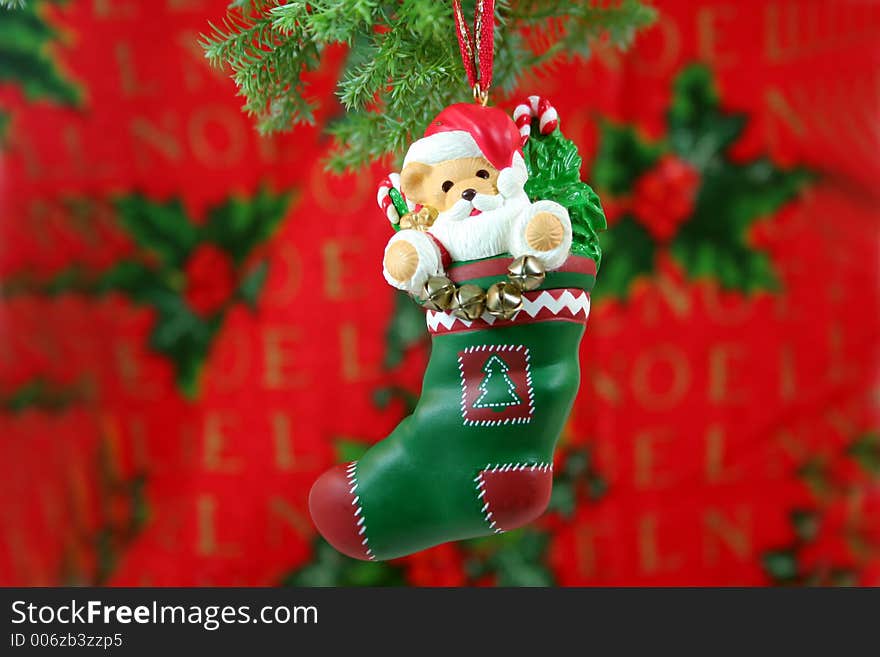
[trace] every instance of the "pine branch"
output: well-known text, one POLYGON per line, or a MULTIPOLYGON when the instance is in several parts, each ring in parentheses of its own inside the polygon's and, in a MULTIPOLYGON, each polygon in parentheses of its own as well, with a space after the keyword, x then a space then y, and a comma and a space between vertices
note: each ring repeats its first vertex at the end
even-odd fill
MULTIPOLYGON (((244 110, 255 117, 259 130, 264 133, 287 130, 300 123, 312 123, 319 100, 310 94, 303 74, 318 69, 325 46, 344 43, 350 51, 336 92, 345 112, 329 124, 335 144, 328 163, 333 170, 353 169, 402 150, 446 104, 470 100, 456 40, 449 2, 433 0, 235 0, 224 22, 201 40, 207 56, 213 63, 230 65, 240 95, 245 98, 244 110)), ((636 31, 652 23, 655 11, 638 0, 618 0, 612 3, 585 0, 563 3, 552 0, 496 0, 495 85, 496 93, 510 93, 523 77, 562 57, 589 57, 592 45, 604 37, 621 49, 629 46, 636 31)), ((473 15, 473 0, 464 3, 466 15, 473 15)))
POLYGON ((300 24, 286 28, 275 27, 270 5, 266 0, 255 0, 249 4, 240 1, 233 4, 221 28, 212 24, 213 36, 203 38, 202 44, 209 59, 214 62, 225 62, 231 66, 240 95, 245 97, 244 111, 256 117, 260 131, 265 133, 277 131, 297 123, 313 123, 314 102, 306 96, 306 85, 302 78, 303 70, 313 70, 318 66, 321 44, 309 38, 300 24))

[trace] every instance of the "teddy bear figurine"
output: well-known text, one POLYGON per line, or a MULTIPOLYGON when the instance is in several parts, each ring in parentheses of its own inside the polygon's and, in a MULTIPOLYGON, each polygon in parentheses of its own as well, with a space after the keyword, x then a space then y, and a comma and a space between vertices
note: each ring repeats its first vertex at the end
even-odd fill
POLYGON ((546 270, 556 269, 566 261, 572 242, 572 229, 568 212, 561 204, 548 200, 530 201, 525 191, 528 174, 521 148, 523 139, 514 121, 501 109, 473 104, 455 104, 444 109, 427 128, 423 137, 412 144, 406 154, 399 178, 400 191, 410 205, 428 209, 436 216, 428 227, 423 221, 412 228, 402 228, 389 241, 384 252, 383 274, 390 285, 418 296, 430 277, 443 275, 450 262, 475 260, 505 254, 513 257, 530 256, 537 258, 546 270))

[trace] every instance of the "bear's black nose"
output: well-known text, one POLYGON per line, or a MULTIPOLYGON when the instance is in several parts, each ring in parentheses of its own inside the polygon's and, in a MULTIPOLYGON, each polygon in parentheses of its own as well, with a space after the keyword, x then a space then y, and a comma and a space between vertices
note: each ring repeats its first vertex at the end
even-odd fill
POLYGON ((476 195, 476 190, 470 188, 465 190, 461 193, 461 197, 471 202, 476 195))

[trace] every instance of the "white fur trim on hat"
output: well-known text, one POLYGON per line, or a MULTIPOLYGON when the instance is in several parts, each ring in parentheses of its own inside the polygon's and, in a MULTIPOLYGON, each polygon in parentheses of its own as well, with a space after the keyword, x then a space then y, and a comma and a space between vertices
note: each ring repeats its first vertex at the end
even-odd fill
POLYGON ((430 165, 449 160, 461 158, 482 156, 480 149, 470 133, 463 131, 447 131, 436 133, 418 140, 413 143, 408 150, 403 163, 404 168, 409 162, 417 162, 430 165))

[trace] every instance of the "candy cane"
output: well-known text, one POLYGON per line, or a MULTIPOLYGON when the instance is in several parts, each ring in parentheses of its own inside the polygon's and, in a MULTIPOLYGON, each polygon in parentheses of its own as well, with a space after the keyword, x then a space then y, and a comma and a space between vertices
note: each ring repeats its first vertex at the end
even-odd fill
POLYGON ((399 223, 399 215, 390 196, 390 189, 399 189, 399 174, 392 173, 380 182, 376 196, 377 203, 384 214, 393 225, 399 223))
POLYGON ((558 125, 558 115, 556 110, 547 99, 534 95, 528 97, 526 101, 518 105, 513 112, 513 118, 520 132, 522 146, 529 140, 531 129, 531 120, 538 117, 540 134, 547 135, 554 131, 558 125))
POLYGON ((390 173, 386 178, 381 181, 377 193, 377 203, 385 215, 392 224, 398 224, 401 216, 401 212, 411 211, 414 207, 412 203, 406 201, 400 191, 400 175, 397 173, 390 173), (397 203, 390 193, 395 190, 397 198, 397 203))

